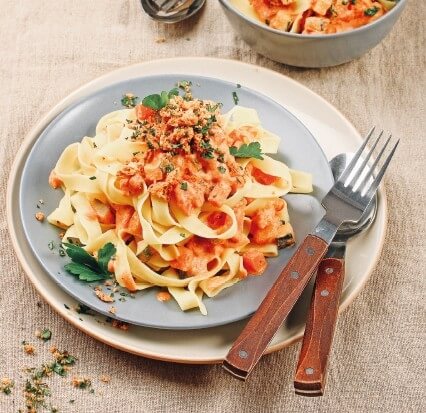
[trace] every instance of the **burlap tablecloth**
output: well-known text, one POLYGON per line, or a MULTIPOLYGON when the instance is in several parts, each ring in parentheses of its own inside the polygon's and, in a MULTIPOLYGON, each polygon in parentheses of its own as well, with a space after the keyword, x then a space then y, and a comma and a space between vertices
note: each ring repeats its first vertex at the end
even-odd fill
POLYGON ((425 28, 426 2, 412 1, 389 37, 371 52, 357 61, 339 67, 320 70, 302 70, 277 64, 252 52, 235 34, 224 18, 217 1, 208 0, 205 10, 195 19, 173 26, 164 26, 151 21, 143 14, 138 0, 69 0, 63 1, 23 0, 1 1, 0 34, 0 167, 0 375, 12 378, 16 383, 11 395, 0 394, 0 412, 15 412, 24 407, 22 392, 25 376, 21 369, 47 358, 42 346, 32 335, 36 327, 49 326, 54 334, 53 342, 80 358, 76 370, 93 378, 95 393, 73 389, 67 380, 51 380, 52 397, 48 400, 62 412, 274 412, 320 411, 329 412, 425 412, 425 307, 424 303, 425 231, 425 86, 425 28), (309 399, 293 395, 292 381, 299 344, 263 359, 247 384, 237 381, 226 374, 217 366, 186 366, 154 361, 123 353, 93 340, 64 321, 42 301, 24 274, 15 256, 8 234, 4 209, 7 176, 15 154, 28 130, 51 106, 79 85, 116 68, 150 59, 185 55, 228 57, 268 67, 290 76, 316 91, 340 109, 361 130, 365 131, 373 122, 384 126, 403 139, 387 177, 387 190, 389 202, 389 226, 382 257, 365 288, 341 318, 337 329, 329 372, 327 393, 323 398, 309 399), (32 359, 22 351, 21 339, 36 342, 39 352, 32 359), (111 374, 111 382, 105 385, 98 380, 103 373, 111 374), (155 43, 161 37, 167 40, 163 43, 155 43))

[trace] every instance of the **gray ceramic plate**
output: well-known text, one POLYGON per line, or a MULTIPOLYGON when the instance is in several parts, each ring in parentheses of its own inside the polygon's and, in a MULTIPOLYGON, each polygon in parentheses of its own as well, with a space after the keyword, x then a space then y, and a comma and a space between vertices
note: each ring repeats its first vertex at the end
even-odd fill
MULTIPOLYGON (((99 300, 88 285, 77 280, 62 269, 67 259, 58 255, 58 229, 49 224, 36 221, 33 215, 40 210, 49 213, 56 207, 62 195, 61 191, 51 189, 48 184, 48 176, 64 148, 72 142, 80 141, 84 135, 93 136, 97 122, 104 114, 121 108, 120 100, 123 93, 130 92, 143 96, 172 88, 181 79, 191 80, 194 85, 193 92, 196 97, 215 100, 224 104, 223 111, 227 111, 234 105, 232 92, 237 92, 240 105, 252 107, 257 110, 264 127, 279 135, 281 139, 279 153, 276 158, 284 161, 291 167, 313 173, 315 193, 308 195, 288 195, 290 218, 299 241, 314 228, 323 213, 320 201, 334 182, 325 155, 313 137, 303 124, 284 108, 267 97, 247 88, 239 88, 234 84, 216 79, 197 76, 163 75, 138 78, 115 84, 91 94, 64 111, 48 125, 39 137, 26 161, 20 185, 20 213, 26 236, 38 260, 49 275, 70 295, 98 312, 108 315, 109 305, 99 300), (48 243, 53 240, 55 247, 51 250, 48 243), (38 210, 37 205, 41 198, 44 202, 38 210)), ((137 293, 136 298, 114 303, 117 309, 116 318, 133 324, 166 329, 198 329, 226 324, 245 318, 254 312, 293 252, 293 248, 281 251, 279 257, 270 259, 267 271, 261 277, 250 277, 223 292, 213 299, 204 298, 208 313, 205 317, 195 310, 182 312, 173 300, 161 304, 155 297, 157 290, 153 289, 137 293)))

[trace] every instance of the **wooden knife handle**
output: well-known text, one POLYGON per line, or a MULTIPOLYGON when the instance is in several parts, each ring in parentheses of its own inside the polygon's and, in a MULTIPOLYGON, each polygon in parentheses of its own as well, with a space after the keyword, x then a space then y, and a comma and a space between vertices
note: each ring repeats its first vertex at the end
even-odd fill
POLYGON ((277 331, 297 301, 327 250, 328 246, 323 239, 309 234, 285 267, 257 310, 233 345, 225 359, 223 366, 226 370, 238 378, 245 380, 259 360, 277 331))
POLYGON ((344 277, 344 263, 343 259, 327 258, 321 262, 319 266, 305 330, 294 381, 294 386, 296 394, 308 396, 323 396, 326 379, 326 373, 327 365, 335 329, 344 277))

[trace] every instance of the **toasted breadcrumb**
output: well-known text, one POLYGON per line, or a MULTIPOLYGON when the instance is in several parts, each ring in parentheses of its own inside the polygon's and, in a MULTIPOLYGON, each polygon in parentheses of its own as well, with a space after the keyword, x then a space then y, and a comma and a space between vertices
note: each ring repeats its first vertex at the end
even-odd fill
POLYGON ((111 376, 109 375, 104 375, 106 374, 100 376, 100 381, 102 381, 104 383, 109 383, 111 380, 111 376))
POLYGON ((60 232, 58 235, 58 236, 61 240, 64 236, 66 234, 64 232, 60 232))
POLYGON ((162 302, 167 301, 171 299, 171 297, 170 293, 165 291, 160 291, 162 292, 158 292, 156 295, 157 300, 162 302))
POLYGON ((111 325, 115 328, 125 331, 127 331, 129 329, 129 325, 127 323, 117 320, 112 320, 112 321, 111 325))
POLYGON ((105 286, 111 286, 113 285, 113 281, 111 280, 106 280, 104 283, 105 286))
POLYGON ((38 222, 43 222, 45 218, 45 214, 42 212, 37 212, 35 215, 36 220, 40 221, 38 222))
POLYGON ((116 307, 112 306, 109 308, 109 312, 112 314, 116 314, 116 307))
POLYGON ((78 388, 85 389, 91 386, 91 381, 90 379, 86 377, 82 377, 74 376, 72 379, 71 383, 74 387, 78 388))
POLYGON ((164 43, 166 42, 166 38, 164 37, 159 37, 154 41, 157 43, 164 43))
POLYGON ((113 302, 115 301, 112 297, 101 290, 100 289, 96 289, 95 292, 96 295, 101 301, 106 302, 113 302))
POLYGON ((14 386, 14 381, 7 377, 3 377, 0 381, 0 391, 7 395, 11 394, 11 390, 14 386))
POLYGON ((35 352, 35 348, 32 344, 26 343, 23 347, 26 354, 33 355, 35 352))

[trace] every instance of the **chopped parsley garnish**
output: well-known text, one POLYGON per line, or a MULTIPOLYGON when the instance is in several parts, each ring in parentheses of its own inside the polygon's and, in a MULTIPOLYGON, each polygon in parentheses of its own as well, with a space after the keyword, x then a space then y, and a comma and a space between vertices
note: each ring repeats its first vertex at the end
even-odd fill
POLYGON ((24 391, 24 395, 26 400, 26 404, 28 408, 28 411, 37 411, 36 409, 39 407, 46 407, 45 401, 45 397, 51 395, 50 389, 46 383, 40 381, 40 379, 35 379, 33 383, 29 380, 26 380, 24 391))
POLYGON ((181 182, 180 187, 182 190, 186 191, 188 188, 188 183, 186 182, 181 182))
POLYGON ((223 174, 226 173, 226 168, 222 166, 220 166, 217 168, 219 172, 223 174))
POLYGON ((78 314, 82 314, 95 315, 95 312, 89 307, 83 304, 78 304, 78 305, 75 310, 78 314))
POLYGON ((214 149, 208 140, 202 140, 200 144, 203 149, 202 153, 201 154, 202 157, 208 159, 213 159, 214 156, 213 155, 214 149))
POLYGON ((48 329, 45 329, 41 332, 40 337, 43 341, 48 341, 50 340, 52 336, 52 332, 48 329))
POLYGON ((186 235, 187 234, 183 233, 178 234, 183 238, 187 237, 186 236, 186 235))
POLYGON ((134 130, 134 131, 131 136, 130 135, 131 140, 136 140, 137 137, 140 136, 141 132, 139 129, 138 129, 134 130))
POLYGON ((147 96, 143 99, 142 104, 146 107, 148 107, 155 110, 159 110, 166 106, 171 98, 175 96, 179 95, 179 91, 176 87, 168 92, 164 91, 161 92, 161 94, 154 94, 147 96))
POLYGON ((126 107, 130 108, 131 107, 135 107, 139 98, 138 97, 133 95, 129 93, 124 95, 123 96, 121 100, 121 104, 126 107))
POLYGON ((92 384, 90 379, 85 377, 84 378, 74 377, 72 381, 73 386, 77 388, 84 389, 90 389, 92 384))
POLYGON ((51 240, 48 244, 48 246, 49 250, 53 250, 55 246, 54 242, 52 241, 51 240))
POLYGON ((67 255, 71 258, 72 262, 65 265, 64 269, 68 272, 78 277, 82 281, 91 282, 103 280, 107 278, 111 274, 108 270, 108 264, 113 255, 116 253, 116 247, 111 243, 105 244, 98 252, 98 261, 95 258, 82 248, 73 244, 64 243, 67 255))
POLYGON ((338 14, 336 10, 332 4, 329 9, 331 15, 333 16, 337 16, 338 14))
POLYGON ((230 147, 230 152, 234 157, 241 158, 253 158, 261 160, 263 160, 260 143, 258 142, 251 142, 249 145, 245 144, 242 145, 238 148, 234 146, 230 147))
POLYGON ((192 82, 190 81, 184 80, 177 82, 177 87, 182 88, 180 89, 186 90, 188 88, 192 86, 192 82))
POLYGON ((242 87, 241 84, 237 83, 236 87, 237 85, 237 88, 241 88, 242 87))
POLYGON ((379 10, 379 8, 375 6, 374 7, 366 9, 364 12, 365 15, 368 16, 374 16, 379 10))
POLYGON ((238 105, 239 101, 239 96, 238 98, 237 92, 233 91, 232 94, 232 95, 234 102, 235 105, 238 105))
POLYGON ((207 104, 206 107, 209 112, 213 113, 218 109, 224 105, 222 103, 218 103, 214 105, 207 104))
POLYGON ((59 248, 58 252, 61 257, 64 257, 66 254, 64 250, 65 249, 59 248))
POLYGON ((93 180, 97 179, 96 178, 96 176, 92 176, 88 179, 93 180))
POLYGON ((223 163, 224 163, 224 155, 223 153, 219 153, 217 157, 217 161, 223 163))
POLYGON ((175 169, 173 165, 171 164, 169 164, 164 167, 164 171, 165 173, 169 173, 173 171, 175 169))
POLYGON ((155 148, 151 141, 149 140, 145 141, 147 142, 147 145, 149 149, 153 150, 155 148))
POLYGON ((7 395, 10 395, 13 387, 14 387, 14 381, 8 378, 4 378, 0 380, 0 391, 7 395))
POLYGON ((201 130, 200 130, 203 136, 207 135, 213 123, 217 121, 216 117, 217 116, 213 115, 211 117, 207 119, 206 125, 201 128, 201 130))

